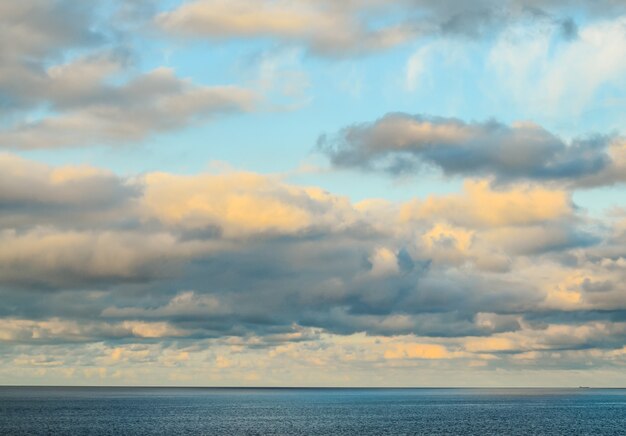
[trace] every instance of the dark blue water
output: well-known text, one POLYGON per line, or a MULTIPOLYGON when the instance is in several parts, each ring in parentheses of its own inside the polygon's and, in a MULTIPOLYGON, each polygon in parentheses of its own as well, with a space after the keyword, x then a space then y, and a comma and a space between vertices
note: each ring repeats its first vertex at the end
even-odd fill
POLYGON ((176 435, 382 435, 626 435, 626 390, 577 389, 258 389, 150 388, 50 388, 0 387, 0 435, 56 434, 79 435, 144 435, 153 434, 176 435))

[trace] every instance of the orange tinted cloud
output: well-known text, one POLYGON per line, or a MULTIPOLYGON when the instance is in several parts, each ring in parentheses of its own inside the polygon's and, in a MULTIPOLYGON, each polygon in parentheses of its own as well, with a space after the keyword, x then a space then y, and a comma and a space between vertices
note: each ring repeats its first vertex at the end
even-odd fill
POLYGON ((444 196, 432 196, 423 201, 415 200, 405 205, 401 211, 401 216, 405 221, 416 220, 425 220, 437 217, 453 223, 470 227, 488 227, 529 225, 559 219, 572 214, 572 204, 568 193, 564 191, 547 189, 539 186, 523 185, 518 185, 502 190, 494 190, 487 180, 469 180, 464 183, 463 193, 444 196))
POLYGON ((457 357, 457 355, 448 351, 446 347, 436 344, 404 343, 406 344, 397 344, 385 351, 384 354, 385 359, 448 359, 457 357))
POLYGON ((297 233, 313 226, 343 225, 356 219, 348 200, 333 196, 314 188, 300 188, 287 185, 271 177, 250 173, 237 173, 217 175, 180 176, 162 173, 152 173, 144 178, 145 190, 141 203, 146 218, 155 218, 166 224, 188 228, 205 228, 212 225, 220 228, 227 237, 245 236, 260 233, 297 233))

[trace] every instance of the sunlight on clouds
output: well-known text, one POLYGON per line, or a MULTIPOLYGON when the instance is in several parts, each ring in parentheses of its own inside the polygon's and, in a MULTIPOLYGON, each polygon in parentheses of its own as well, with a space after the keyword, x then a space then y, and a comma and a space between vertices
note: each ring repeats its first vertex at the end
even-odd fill
POLYGON ((583 383, 624 384, 626 375, 626 209, 620 196, 626 177, 626 141, 621 130, 626 87, 626 5, 619 1, 519 0, 465 2, 452 0, 192 0, 180 2, 99 2, 95 8, 73 0, 0 2, 0 148, 15 153, 0 153, 0 384, 135 384, 351 386, 571 384, 573 370, 583 383))
POLYGON ((510 339, 503 337, 492 337, 488 338, 481 338, 471 339, 465 342, 464 347, 467 351, 475 353, 480 352, 494 352, 509 351, 517 349, 517 346, 510 339))
POLYGON ((424 220, 439 217, 454 223, 471 227, 483 227, 490 228, 502 226, 509 226, 526 225, 554 220, 572 215, 572 204, 568 194, 564 191, 550 190, 537 186, 515 186, 494 190, 488 181, 484 180, 476 181, 470 181, 464 183, 463 193, 437 197, 432 196, 423 201, 415 200, 403 206, 401 213, 402 218, 408 221, 413 219, 424 220))
POLYGON ((112 173, 100 169, 85 165, 73 166, 61 167, 53 170, 50 175, 50 179, 53 184, 58 184, 78 182, 97 177, 111 177, 112 173))
POLYGON ((449 352, 444 346, 433 344, 396 344, 394 347, 389 349, 384 352, 384 359, 447 359, 457 357, 460 355, 454 352, 449 352))
POLYGON ((472 244, 474 236, 474 232, 451 226, 444 224, 435 224, 432 228, 421 236, 421 241, 435 261, 446 263, 450 262, 453 263, 460 262, 467 256, 472 244))
POLYGON ((370 272, 371 275, 377 277, 382 277, 393 274, 397 274, 399 271, 398 261, 395 253, 388 249, 383 247, 376 250, 369 259, 372 265, 370 272))
POLYGON ((128 329, 135 336, 145 338, 157 338, 168 337, 185 336, 190 333, 184 330, 176 328, 165 322, 147 322, 125 321, 122 324, 123 328, 128 329))
POLYGON ((582 274, 577 272, 564 278, 562 282, 553 286, 547 291, 546 304, 549 307, 557 307, 561 309, 574 309, 579 306, 582 301, 582 293, 577 291, 577 289, 583 280, 582 274))
POLYGON ((388 48, 406 42, 411 38, 419 34, 421 29, 427 27, 403 22, 376 26, 368 20, 368 13, 373 11, 384 12, 381 7, 385 2, 369 1, 358 5, 351 2, 307 1, 294 2, 282 0, 269 2, 265 1, 259 2, 247 0, 197 0, 182 5, 175 9, 160 13, 155 20, 157 25, 165 31, 180 36, 219 40, 234 38, 242 39, 267 38, 302 44, 315 54, 333 57, 343 56, 347 53, 355 54, 371 52, 388 48))
POLYGON ((166 257, 174 261, 199 252, 197 247, 187 244, 178 244, 175 238, 167 233, 144 235, 135 232, 103 231, 61 231, 51 228, 33 228, 27 232, 19 232, 12 230, 0 230, 0 271, 3 272, 1 282, 8 283, 15 281, 38 283, 43 282, 70 285, 75 282, 112 278, 131 279, 153 275, 158 276, 159 265, 166 257))
POLYGON ((250 173, 238 173, 218 175, 182 176, 153 173, 145 177, 145 193, 141 203, 147 219, 153 216, 166 223, 191 228, 204 228, 213 225, 224 231, 224 235, 228 237, 244 236, 257 233, 295 233, 313 226, 334 225, 344 225, 346 220, 353 220, 351 206, 347 201, 329 195, 318 189, 303 189, 289 186, 282 183, 274 178, 250 173))

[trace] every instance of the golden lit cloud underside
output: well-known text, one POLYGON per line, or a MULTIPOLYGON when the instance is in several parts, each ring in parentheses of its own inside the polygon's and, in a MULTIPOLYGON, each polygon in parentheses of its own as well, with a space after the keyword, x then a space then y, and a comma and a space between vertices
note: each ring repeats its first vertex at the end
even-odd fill
POLYGON ((565 379, 567 371, 586 369, 585 378, 600 372, 620 372, 626 354, 620 339, 626 331, 626 323, 612 320, 602 313, 624 310, 625 220, 619 213, 601 224, 574 205, 569 191, 528 182, 496 186, 487 179, 468 179, 459 192, 396 203, 373 199, 356 203, 318 188, 295 186, 276 176, 237 172, 179 175, 160 172, 122 178, 99 167, 50 166, 5 153, 0 159, 4 211, 0 219, 0 280, 9 303, 20 309, 0 318, 0 338, 3 348, 1 382, 48 380, 85 383, 294 384, 464 384, 463 375, 474 370, 473 383, 497 384, 513 371, 526 375, 540 364, 545 370, 533 384, 565 379))

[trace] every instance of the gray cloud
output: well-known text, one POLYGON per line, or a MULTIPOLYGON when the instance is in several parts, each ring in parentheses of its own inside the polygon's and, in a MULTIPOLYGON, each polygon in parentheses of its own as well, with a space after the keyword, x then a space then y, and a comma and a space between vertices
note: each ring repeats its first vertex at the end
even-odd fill
POLYGON ((41 148, 74 147, 92 144, 114 144, 140 141, 152 134, 178 129, 207 119, 220 114, 251 110, 257 97, 254 93, 246 89, 235 87, 212 87, 198 86, 176 77, 170 69, 159 69, 140 76, 123 86, 109 89, 104 88, 96 92, 102 97, 87 96, 92 102, 85 102, 77 108, 64 111, 58 115, 45 118, 39 121, 20 123, 0 132, 0 146, 8 148, 34 149, 41 148))
POLYGON ((19 2, 4 2, 0 7, 0 16, 5 25, 1 27, 2 36, 0 44, 0 50, 4 56, 26 59, 33 57, 55 54, 60 50, 70 46, 74 47, 94 44, 101 41, 104 36, 91 28, 93 9, 80 1, 68 0, 58 0, 50 2, 43 0, 26 0, 19 2))
POLYGON ((0 112, 7 118, 0 132, 0 147, 25 149, 69 147, 124 143, 140 141, 154 133, 170 131, 208 120, 216 115, 251 110, 258 96, 250 90, 233 86, 202 86, 180 78, 171 69, 159 68, 140 74, 136 69, 136 53, 128 36, 136 21, 146 20, 153 9, 139 3, 95 3, 87 7, 82 1, 27 1, 0 5, 0 50, 3 54, 0 60, 0 112), (46 115, 33 115, 32 111, 40 111, 46 115))
POLYGON ((45 69, 46 63, 58 61, 63 58, 63 51, 70 49, 95 49, 107 43, 107 37, 95 24, 95 5, 88 6, 83 2, 68 0, 51 1, 35 0, 27 0, 18 2, 4 2, 0 7, 0 49, 2 56, 0 63, 0 111, 14 111, 41 103, 40 95, 44 90, 46 78, 45 69))
POLYGON ((0 208, 3 212, 0 217, 0 226, 27 229, 34 225, 54 225, 62 227, 64 222, 71 228, 79 227, 83 221, 92 230, 98 221, 105 221, 109 227, 115 220, 114 213, 122 208, 129 207, 129 203, 139 194, 138 187, 110 172, 87 166, 71 166, 56 168, 26 160, 10 154, 0 154, 0 208), (65 218, 72 216, 72 221, 68 223, 65 218))
POLYGON ((557 1, 543 0, 529 2, 514 0, 501 1, 483 0, 473 2, 418 0, 374 0, 363 2, 302 1, 297 3, 241 0, 226 2, 219 0, 198 0, 186 2, 172 10, 161 12, 155 19, 157 26, 172 35, 219 40, 257 38, 304 46, 312 54, 329 57, 351 56, 383 50, 427 36, 433 35, 472 38, 486 37, 512 24, 523 21, 543 20, 561 27, 564 39, 572 39, 576 34, 576 25, 570 15, 583 7, 589 18, 610 16, 626 11, 622 3, 608 0, 586 5, 576 1, 561 0, 557 1), (381 18, 385 19, 381 26, 381 18))
POLYGON ((527 123, 507 125, 494 121, 468 123, 457 119, 398 113, 390 113, 372 123, 356 124, 343 129, 333 136, 322 135, 318 141, 318 149, 328 155, 335 166, 385 172, 395 175, 415 173, 423 166, 431 166, 443 170, 444 174, 477 177, 492 177, 502 182, 518 180, 559 181, 582 184, 589 180, 592 184, 594 178, 603 178, 605 183, 616 182, 620 177, 610 178, 602 175, 621 173, 609 152, 613 141, 620 140, 609 136, 594 136, 567 142, 538 125, 527 123))
MULTIPOLYGON (((490 365, 522 365, 538 353, 592 350, 611 353, 625 345, 623 296, 625 241, 620 225, 590 233, 568 196, 560 191, 510 187, 490 188, 487 182, 467 186, 467 192, 398 205, 388 203, 357 207, 347 200, 315 188, 296 187, 271 177, 252 174, 198 175, 148 174, 141 177, 121 177, 94 167, 51 167, 5 154, 0 161, 2 172, 0 236, 0 347, 108 346, 101 359, 120 358, 118 348, 142 361, 147 358, 138 348, 157 346, 201 354, 203 342, 236 348, 241 353, 290 347, 335 347, 323 344, 324 338, 360 335, 380 341, 378 359, 423 358, 428 351, 415 351, 410 342, 437 341, 439 347, 431 350, 436 358, 487 359, 490 365), (458 219, 458 207, 468 212, 464 219, 458 219), (535 213, 528 205, 546 203, 535 213)), ((11 355, 39 367, 50 360, 11 355)))

